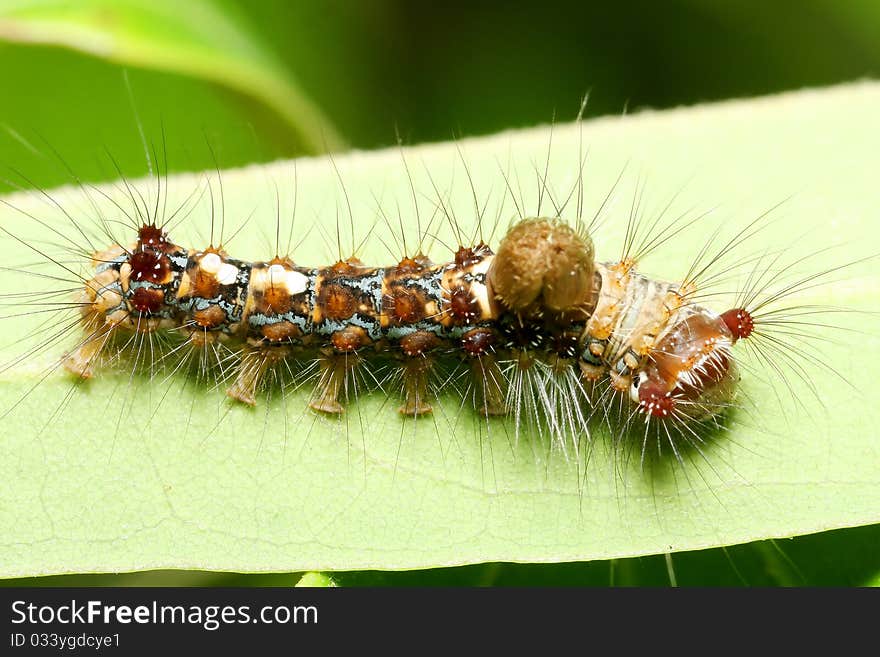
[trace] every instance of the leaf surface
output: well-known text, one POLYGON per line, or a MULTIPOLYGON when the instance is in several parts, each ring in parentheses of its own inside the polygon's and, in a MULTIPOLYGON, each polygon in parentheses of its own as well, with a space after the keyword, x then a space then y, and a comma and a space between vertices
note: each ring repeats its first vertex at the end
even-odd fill
MULTIPOLYGON (((550 447, 539 436, 521 435, 514 445, 511 422, 482 422, 451 389, 429 420, 403 422, 393 390, 362 395, 340 422, 306 411, 307 387, 260 401, 256 410, 229 404, 220 389, 183 378, 106 372, 76 389, 60 371, 46 372, 65 347, 50 338, 59 321, 35 314, 3 320, 4 363, 34 345, 47 348, 12 365, 0 376, 0 409, 14 408, 3 418, 0 439, 0 575, 10 576, 180 568, 251 572, 419 568, 490 561, 545 562, 600 559, 711 547, 880 522, 880 406, 871 373, 880 363, 878 315, 880 268, 876 259, 844 268, 791 303, 842 306, 849 311, 813 317, 822 340, 810 352, 835 370, 808 358, 785 384, 765 362, 743 370, 743 407, 729 427, 700 449, 650 468, 615 451, 601 422, 595 423, 589 458, 550 447)), ((228 237, 244 226, 226 246, 234 257, 266 259, 274 252, 277 185, 285 243, 296 183, 296 218, 291 232, 294 258, 305 265, 325 265, 366 239, 357 252, 366 263, 390 264, 402 254, 394 239, 399 215, 412 252, 420 225, 433 259, 448 258, 456 233, 442 211, 455 216, 461 235, 476 235, 474 203, 485 210, 482 235, 495 243, 517 211, 507 187, 529 214, 563 203, 578 178, 580 152, 590 149, 584 173, 584 213, 589 219, 627 168, 594 238, 600 259, 617 258, 634 197, 644 218, 654 217, 674 197, 669 216, 717 208, 667 243, 641 265, 641 271, 664 278, 680 277, 718 226, 733 233, 784 200, 733 258, 779 251, 802 272, 819 272, 871 254, 880 203, 874 165, 880 137, 873 127, 880 109, 880 86, 865 84, 772 97, 553 127, 546 188, 541 184, 552 131, 546 127, 460 142, 403 149, 408 174, 398 149, 313 159, 222 172, 222 185, 191 174, 169 177, 168 213, 199 188, 187 219, 171 236, 192 247, 207 245, 212 191, 228 237)), ((64 214, 36 193, 12 195, 0 209, 0 226, 47 253, 61 240, 32 217, 83 243, 64 214)), ((66 187, 49 193, 82 226, 96 214, 83 190, 66 187)), ((23 267, 44 259, 7 235, 0 239, 4 261, 23 267)), ((6 296, 48 285, 19 271, 0 275, 6 296)), ((125 220, 120 209, 91 188, 88 195, 110 220, 125 220)), ((101 188, 133 215, 124 184, 101 188)), ((156 194, 155 179, 136 183, 149 204, 156 194)), ((563 215, 575 215, 575 199, 563 215)), ((53 281, 55 290, 75 285, 53 281)))

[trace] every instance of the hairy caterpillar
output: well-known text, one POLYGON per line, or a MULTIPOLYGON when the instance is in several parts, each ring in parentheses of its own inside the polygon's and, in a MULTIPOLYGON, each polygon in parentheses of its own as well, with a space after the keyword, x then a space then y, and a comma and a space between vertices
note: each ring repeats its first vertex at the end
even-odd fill
POLYGON ((318 388, 310 405, 315 411, 344 413, 340 398, 354 367, 371 356, 395 358, 402 382, 400 414, 417 416, 430 413, 428 386, 434 359, 461 353, 469 357, 482 415, 503 415, 524 402, 509 398, 501 367, 546 367, 561 379, 551 383, 558 390, 577 392, 581 379, 593 383, 607 376, 609 385, 634 403, 636 411, 667 421, 718 416, 732 397, 737 376, 731 350, 734 343, 762 329, 760 317, 744 306, 717 314, 688 300, 697 290, 696 281, 664 284, 636 274, 632 258, 605 264, 594 263, 592 241, 558 219, 522 218, 503 236, 497 255, 487 244, 459 245, 452 261, 435 265, 420 251, 389 267, 370 267, 352 255, 326 267, 302 266, 283 253, 261 263, 231 259, 221 247, 183 248, 171 241, 164 225, 151 218, 138 228, 138 240, 127 247, 115 244, 92 255, 94 269, 78 299, 84 333, 77 347, 62 360, 65 370, 88 379, 112 341, 136 345, 147 334, 163 330, 179 336, 195 349, 225 338, 240 350, 228 396, 253 406, 265 369, 288 358, 295 370, 312 361, 318 370, 318 388), (576 383, 567 390, 563 381, 574 376, 576 383))
MULTIPOLYGON (((212 213, 209 244, 200 248, 179 246, 167 231, 182 207, 165 218, 163 179, 157 175, 152 197, 122 180, 128 204, 113 203, 124 217, 109 218, 97 209, 96 237, 74 220, 75 229, 89 245, 76 245, 71 252, 90 255, 90 265, 79 275, 56 259, 55 264, 74 276, 63 281, 78 290, 75 299, 58 302, 64 311, 79 311, 73 346, 59 361, 62 368, 80 379, 92 379, 105 361, 123 361, 154 376, 170 353, 183 363, 197 360, 199 378, 222 381, 230 398, 253 407, 270 374, 288 373, 295 386, 313 384, 308 407, 322 413, 339 416, 370 380, 400 398, 399 414, 414 418, 429 414, 444 384, 433 386, 442 371, 453 388, 466 390, 474 411, 485 417, 512 415, 515 438, 526 424, 564 450, 590 440, 590 418, 598 414, 612 423, 611 410, 618 410, 621 436, 640 414, 646 419, 641 454, 643 460, 651 428, 682 462, 676 442, 681 439, 699 451, 704 440, 695 427, 717 424, 735 399, 739 373, 732 349, 737 340, 765 337, 772 322, 787 323, 791 308, 781 315, 772 304, 812 282, 812 276, 770 287, 759 270, 742 304, 717 312, 701 304, 703 277, 737 245, 757 232, 755 221, 704 262, 712 240, 690 265, 686 279, 676 283, 649 278, 636 270, 640 258, 696 221, 685 213, 663 226, 663 211, 645 231, 637 206, 643 190, 639 188, 628 219, 623 253, 618 261, 597 262, 589 226, 583 220, 583 170, 579 168, 576 184, 561 204, 554 200, 545 177, 538 176, 538 213, 531 217, 514 201, 517 212, 495 250, 481 238, 470 242, 436 186, 435 211, 451 228, 457 242, 450 260, 434 264, 421 247, 432 228, 430 222, 416 249, 388 267, 367 266, 353 253, 343 256, 339 223, 334 237, 341 254, 331 265, 312 265, 280 248, 281 220, 278 208, 274 257, 255 261, 230 257, 223 242, 225 211, 208 183, 212 213), (137 238, 131 241, 113 239, 112 223, 130 226, 137 238), (544 194, 553 201, 555 215, 540 217, 544 194), (575 222, 564 221, 569 200, 578 198, 575 222)), ((483 234, 481 204, 474 188, 474 224, 483 234)), ((355 217, 349 204, 352 240, 355 244, 355 217)), ((413 186, 414 212, 418 212, 417 190, 413 186)), ((764 349, 777 347, 770 335, 764 349)))
MULTIPOLYGON (((522 474, 521 469, 527 467, 523 455, 533 449, 540 458, 544 449, 572 447, 575 434, 584 440, 583 428, 590 432, 591 471, 574 474, 577 478, 589 481, 583 495, 575 496, 574 505, 563 500, 558 507, 561 524, 577 523, 591 517, 593 501, 612 494, 619 481, 615 477, 602 484, 601 474, 609 462, 601 457, 604 434, 608 433, 608 427, 617 430, 627 426, 632 407, 629 395, 614 393, 613 404, 601 403, 601 395, 613 389, 603 381, 599 391, 592 391, 585 384, 584 393, 598 392, 600 402, 592 407, 587 400, 575 407, 570 396, 551 398, 549 394, 544 402, 538 394, 542 383, 553 379, 552 366, 534 365, 534 369, 523 369, 522 393, 512 398, 525 400, 518 416, 515 408, 509 410, 508 421, 484 419, 479 413, 471 413, 460 408, 471 404, 476 396, 478 410, 486 395, 477 388, 487 378, 468 379, 468 377, 445 373, 439 385, 439 403, 431 399, 433 410, 415 423, 408 412, 403 420, 394 410, 398 404, 406 405, 406 396, 395 392, 406 389, 389 384, 394 381, 393 370, 388 378, 376 375, 379 381, 370 381, 370 370, 361 370, 366 382, 352 378, 347 379, 348 387, 341 385, 335 400, 348 409, 338 421, 307 410, 308 402, 329 403, 321 394, 315 395, 304 382, 315 383, 316 372, 298 371, 297 359, 283 359, 291 364, 289 395, 264 403, 259 397, 257 415, 240 404, 225 406, 223 389, 234 380, 236 359, 225 346, 217 346, 219 358, 213 354, 213 346, 192 351, 191 359, 198 361, 205 352, 209 355, 208 362, 217 363, 215 370, 220 369, 217 378, 223 382, 220 390, 207 390, 192 396, 172 392, 157 411, 157 405, 145 395, 147 387, 153 389, 152 395, 163 395, 174 378, 166 378, 166 372, 184 367, 186 349, 180 348, 186 337, 157 331, 153 333, 129 332, 128 336, 151 336, 140 341, 141 349, 129 349, 122 376, 114 380, 120 391, 117 396, 127 397, 128 405, 140 421, 130 420, 121 407, 101 384, 103 375, 94 377, 96 386, 82 386, 76 398, 99 398, 97 409, 107 408, 111 428, 102 433, 105 459, 108 441, 114 438, 106 438, 112 431, 131 448, 164 451, 170 442, 162 436, 166 427, 180 427, 186 422, 189 405, 215 403, 223 408, 221 418, 214 424, 190 426, 190 432, 205 440, 204 445, 188 443, 188 450, 201 448, 205 454, 219 454, 232 458, 243 474, 249 471, 231 445, 248 446, 250 455, 265 449, 265 467, 282 469, 290 466, 290 460, 300 464, 311 463, 308 451, 319 441, 308 437, 312 426, 342 426, 356 449, 361 440, 365 445, 364 460, 367 461, 367 451, 376 449, 374 444, 383 442, 382 456, 369 455, 370 475, 366 478, 366 487, 376 480, 378 463, 390 463, 399 489, 410 479, 407 471, 413 461, 412 446, 430 444, 426 437, 434 434, 437 440, 446 440, 439 456, 431 452, 432 458, 424 454, 424 460, 439 469, 445 479, 453 483, 458 476, 464 481, 477 481, 484 489, 503 491, 510 485, 514 471, 522 474), (470 423, 481 436, 478 447, 464 443, 465 429, 470 423), (290 427, 274 434, 278 417, 285 415, 290 418, 290 427), (126 385, 143 380, 146 384, 129 392, 126 385), (463 470, 454 463, 460 457, 467 464, 463 470), (176 409, 173 400, 182 399, 184 409, 176 409), (140 359, 139 373, 128 375, 140 359), (147 440, 143 435, 148 425, 153 435, 147 440), (622 417, 615 417, 618 405, 622 404, 622 417), (504 453, 508 442, 513 458, 504 453), (405 467, 400 470, 395 465, 402 461, 405 467), (476 458, 476 474, 471 469, 476 458), (210 433, 210 439, 204 439, 205 433, 210 433), (456 441, 450 452, 450 441, 456 441), (253 433, 262 435, 254 440, 253 433), (541 437, 552 437, 542 442, 541 437), (288 465, 284 466, 284 459, 288 459, 288 465)), ((481 226, 487 243, 499 245, 510 218, 521 218, 529 215, 556 214, 555 204, 561 212, 568 196, 576 200, 579 188, 580 167, 573 164, 581 161, 576 151, 573 157, 554 157, 545 176, 543 165, 547 149, 546 136, 537 139, 531 151, 518 152, 517 161, 509 168, 504 148, 481 160, 470 153, 469 144, 463 143, 463 159, 453 151, 444 154, 446 164, 431 158, 423 168, 418 149, 407 154, 415 181, 411 186, 408 181, 406 168, 394 152, 388 158, 395 158, 397 168, 389 175, 390 167, 383 169, 383 175, 403 181, 398 190, 404 190, 397 199, 383 193, 383 184, 390 184, 387 177, 370 180, 368 185, 361 180, 368 177, 376 161, 371 154, 336 158, 344 183, 344 191, 330 168, 330 175, 319 180, 308 162, 297 163, 297 185, 293 184, 294 172, 290 167, 275 169, 274 184, 278 184, 281 196, 280 211, 275 207, 272 183, 267 183, 263 170, 255 169, 236 174, 223 173, 222 188, 225 202, 220 203, 219 185, 217 181, 209 185, 194 178, 174 179, 179 186, 175 201, 169 203, 164 218, 173 217, 170 234, 175 237, 178 233, 173 222, 182 221, 187 213, 193 214, 191 205, 201 208, 186 221, 198 223, 198 214, 201 216, 202 230, 206 232, 209 225, 211 199, 213 198, 216 218, 214 225, 220 227, 221 216, 226 218, 228 230, 220 230, 214 241, 209 235, 198 236, 191 243, 204 245, 217 241, 219 250, 219 233, 238 233, 234 240, 224 240, 222 247, 248 263, 266 257, 280 241, 276 236, 277 218, 295 214, 292 212, 292 191, 298 189, 298 205, 291 242, 294 244, 305 238, 307 245, 292 248, 296 260, 310 265, 312 261, 319 264, 341 260, 343 263, 353 250, 364 263, 399 261, 401 255, 410 255, 412 260, 417 253, 416 244, 421 239, 436 261, 442 261, 437 253, 455 254, 458 245, 477 246, 481 226), (373 230, 372 255, 361 252, 358 246, 372 225, 379 228, 385 225, 383 212, 389 215, 388 224, 396 225, 397 217, 407 217, 411 228, 414 222, 416 228, 410 231, 391 230, 398 240, 406 239, 409 244, 394 246, 395 237, 387 237, 373 230), (468 172, 487 171, 492 174, 475 183, 476 193, 472 192, 464 167, 460 166, 442 179, 438 171, 445 167, 450 170, 449 162, 466 160, 468 172), (248 196, 251 192, 236 194, 236 188, 246 180, 245 187, 268 189, 271 201, 256 209, 248 196), (351 197, 354 215, 369 217, 364 229, 362 223, 355 224, 355 237, 350 236, 344 225, 349 222, 346 193, 351 197), (322 242, 328 242, 328 258, 316 257, 310 262, 295 254, 321 251, 322 242), (309 198, 319 199, 316 206, 308 207, 309 198), (517 197, 531 194, 534 198, 525 202, 517 197), (258 218, 249 223, 245 220, 253 213, 258 218), (384 241, 390 254, 381 254, 384 241), (262 228, 267 233, 263 241, 259 233, 262 228), (337 248, 337 238, 347 243, 337 248), (539 205, 543 205, 543 212, 537 212, 539 205), (184 209, 177 213, 177 207, 183 205, 184 209), (412 219, 420 214, 420 222, 412 219), (532 161, 543 163, 534 167, 532 161), (190 206, 184 202, 191 198, 190 206), (460 235, 466 239, 455 240, 460 235)), ((785 270, 785 265, 773 260, 778 254, 780 246, 791 241, 774 241, 784 239, 789 228, 777 229, 772 222, 760 223, 763 233, 750 232, 747 221, 730 229, 731 238, 715 239, 716 248, 707 248, 705 258, 710 260, 718 249, 729 254, 734 264, 744 265, 746 284, 728 281, 728 286, 721 286, 719 293, 730 292, 735 299, 737 292, 745 293, 752 286, 748 284, 749 272, 756 272, 757 279, 752 281, 758 290, 767 283, 761 280, 762 272, 779 286, 772 289, 785 290, 786 287, 803 279, 803 276, 785 270), (755 241, 755 258, 741 243, 736 248, 724 249, 729 240, 738 236, 755 241), (755 235, 774 235, 773 239, 759 242, 755 235)), ((659 233, 650 228, 654 218, 661 214, 664 202, 651 212, 630 206, 641 204, 639 191, 624 190, 614 195, 617 200, 614 206, 613 199, 602 213, 593 234, 598 258, 613 258, 616 249, 612 244, 630 242, 632 254, 642 250, 639 246, 649 245, 659 233), (641 225, 646 229, 637 239, 626 239, 629 217, 647 217, 641 225)), ((695 472, 687 454, 682 455, 683 464, 677 470, 696 479, 682 489, 681 482, 665 482, 662 477, 651 482, 657 488, 641 499, 637 493, 643 486, 638 479, 626 478, 620 498, 626 508, 621 510, 620 520, 609 520, 602 516, 609 526, 625 526, 632 522, 633 507, 650 516, 651 508, 659 523, 666 523, 663 509, 669 501, 691 495, 690 488, 700 488, 702 474, 695 472)), ((700 232, 707 238, 696 244, 693 241, 687 242, 686 232, 679 233, 675 228, 670 233, 673 237, 663 244, 664 253, 672 253, 660 278, 671 280, 687 271, 689 265, 699 258, 700 250, 715 230, 714 224, 708 231, 701 219, 687 230, 700 232)), ((590 185, 584 185, 585 194, 593 195, 581 204, 573 200, 567 206, 570 216, 577 217, 580 204, 588 222, 592 221, 592 212, 601 207, 624 163, 622 161, 605 162, 595 179, 595 162, 586 169, 590 185)), ((575 489, 568 480, 571 475, 562 473, 568 460, 546 458, 541 466, 542 476, 528 490, 529 499, 549 486, 552 491, 575 489)), ((81 190, 60 193, 80 200, 65 204, 65 209, 78 219, 76 226, 83 225, 80 218, 90 215, 91 197, 106 213, 116 206, 91 189, 91 193, 83 197, 81 190)), ((720 450, 713 447, 706 460, 695 450, 691 450, 696 462, 709 464, 701 470, 708 478, 714 474, 715 468, 723 467, 727 457, 725 446, 727 430, 724 426, 708 428, 718 433, 720 450)), ((757 409, 765 409, 773 393, 755 399, 754 387, 763 385, 761 372, 748 369, 742 378, 747 404, 753 403, 757 409)), ((739 488, 731 498, 725 488, 724 471, 718 475, 723 485, 711 488, 713 495, 698 504, 712 506, 715 494, 726 511, 741 503, 739 488)), ((114 200, 128 210, 122 213, 117 207, 115 216, 126 222, 131 223, 126 217, 138 217, 130 207, 139 203, 137 191, 133 197, 127 189, 116 190, 114 200)), ((358 507, 358 513, 377 519, 400 511, 393 498, 377 504, 375 498, 371 498, 375 508, 358 507)), ((74 285, 62 286, 56 280, 49 287, 57 296, 49 299, 70 304, 70 296, 61 296, 86 289, 83 280, 74 285)), ((347 483, 333 491, 330 480, 324 493, 328 500, 343 499, 350 501, 358 498, 347 483)), ((39 217, 38 209, 45 212, 46 204, 32 199, 29 206, 21 197, 9 201, 20 209, 39 217)), ((156 179, 136 187, 148 200, 147 208, 164 207, 155 194, 148 196, 149 190, 156 190, 156 179)), ((118 234, 117 243, 127 247, 137 225, 128 227, 129 232, 111 223, 111 232, 118 234)), ((796 456, 805 460, 816 454, 805 436, 793 436, 794 443, 804 448, 796 456)), ((735 471, 734 481, 751 480, 751 470, 743 468, 743 460, 736 460, 730 471, 735 471)), ((57 342, 48 339, 49 333, 36 334, 38 347, 46 348, 47 344, 55 350, 48 355, 58 359, 57 342)), ((557 143, 577 144, 577 133, 557 130, 557 143)), ((671 212, 671 217, 683 217, 676 227, 701 217, 700 212, 671 212)), ((300 480, 279 475, 278 486, 295 484, 295 495, 305 495, 307 491, 300 491, 300 480)), ((31 234, 33 239, 24 240, 46 252, 45 243, 56 238, 31 234)), ((743 445, 741 432, 734 446, 737 455, 745 454, 745 462, 748 465, 750 457, 749 446, 743 445)), ((829 355, 822 359, 846 373, 846 361, 829 355)), ((810 393, 796 374, 789 383, 799 394, 810 393)), ((428 502, 427 508, 433 508, 435 489, 419 487, 428 502)), ((743 214, 754 217, 771 205, 765 198, 758 200, 755 212, 743 214)), ((17 311, 27 310, 26 302, 34 301, 34 297, 23 297, 13 301, 17 311)), ((720 522, 713 521, 708 541, 723 533, 720 522)), ((60 264, 81 266, 83 253, 77 255, 77 258, 66 257, 60 264)), ((445 499, 455 499, 457 493, 450 489, 451 484, 440 485, 445 499)), ((220 264, 211 261, 210 268, 221 272, 227 256, 219 256, 220 264)), ((74 224, 67 224, 66 234, 72 235, 74 242, 81 243, 76 237, 74 224)), ((2 224, 18 235, 29 228, 2 224)), ((720 310, 738 307, 732 302, 730 305, 705 304, 720 310)), ((822 394, 835 394, 825 382, 817 384, 821 386, 822 394)), ((637 440, 637 455, 646 452, 645 442, 637 440)), ((516 385, 506 366, 500 367, 507 380, 516 385)), ((643 424, 629 421, 635 433, 641 433, 643 424)), ((668 455, 672 449, 664 437, 660 446, 668 455)), ((786 391, 786 383, 778 377, 776 390, 786 391)), ((819 272, 831 269, 833 265, 823 264, 814 269, 819 272)), ((39 265, 57 270, 58 265, 44 261, 39 265)), ((698 419, 687 420, 687 427, 698 427, 698 419)), ((111 242, 105 239, 94 246, 99 250, 111 242)), ((660 549, 681 545, 672 539, 660 549)), ((804 367, 814 373, 816 363, 807 362, 804 367)), ((283 370, 273 369, 281 381, 286 376, 283 370)), ((313 165, 326 171, 330 166, 325 162, 313 165)), ((675 445, 685 447, 688 433, 675 445)), ((562 386, 548 385, 545 390, 563 390, 562 386)), ((185 485, 182 478, 175 478, 177 489, 185 485)), ((718 269, 725 275, 728 265, 720 263, 718 269)), ((462 561, 469 559, 467 550, 460 551, 462 561)), ((76 318, 78 307, 71 309, 68 316, 76 318)), ((660 426, 661 418, 654 417, 652 427, 660 426)), ((160 459, 168 467, 170 453, 160 459)), ((766 424, 759 428, 776 432, 778 425, 767 429, 766 424)), ((792 456, 792 450, 779 448, 788 457, 792 456)), ((70 327, 79 334, 78 320, 70 327)), ((806 254, 817 246, 804 245, 806 254)), ((536 528, 541 526, 541 519, 533 518, 536 528)), ((746 506, 753 507, 758 504, 753 498, 746 506)), ((100 423, 100 418, 89 417, 90 422, 100 423)), ((407 517, 418 526, 419 521, 411 515, 407 517)), ((758 455, 767 462, 766 450, 758 455)), ((118 352, 109 351, 111 362, 118 352)), ((74 354, 76 344, 66 346, 74 354)), ((404 561, 406 564, 416 564, 418 559, 404 561)), ((267 393, 272 394, 273 385, 267 385, 267 393)), ((418 390, 412 400, 422 399, 418 390)), ((332 509, 343 508, 331 501, 332 509)), ((679 205, 688 208, 687 198, 679 205)), ((540 229, 557 225, 553 221, 540 229)), ((365 364, 372 364, 372 353, 365 364)), ((456 349, 454 361, 462 350, 456 349)), ((571 556, 584 554, 573 550, 571 556)), ((788 342, 789 355, 794 347, 788 342)), ((75 417, 82 421, 82 411, 75 417)), ((465 367, 462 374, 467 375, 469 368, 465 367)), ((565 372, 578 372, 574 367, 565 372)), ((652 435, 652 440, 665 434, 652 435)), ((34 325, 39 325, 39 319, 34 319, 34 325)), ((31 255, 33 261, 42 259, 31 255)), ((64 415, 71 416, 71 408, 64 415)), ((506 554, 502 549, 495 554, 506 554)))

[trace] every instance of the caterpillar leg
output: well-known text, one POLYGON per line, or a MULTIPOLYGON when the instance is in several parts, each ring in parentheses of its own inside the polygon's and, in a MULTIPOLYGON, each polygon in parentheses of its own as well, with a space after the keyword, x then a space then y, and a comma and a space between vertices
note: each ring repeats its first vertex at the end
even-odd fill
POLYGON ((333 353, 319 358, 319 377, 313 399, 309 403, 310 408, 317 411, 337 415, 344 412, 344 407, 339 400, 341 394, 348 398, 348 389, 353 383, 353 370, 358 364, 358 356, 353 353, 333 353))
POLYGON ((472 380, 476 394, 475 403, 477 411, 486 416, 498 416, 507 414, 505 379, 494 353, 494 347, 498 336, 492 329, 484 328, 478 328, 470 331, 462 337, 462 346, 465 352, 470 358, 470 367, 472 380))
POLYGON ((308 404, 314 410, 337 415, 344 412, 344 406, 339 402, 340 394, 349 399, 349 393, 356 394, 356 382, 354 376, 357 368, 362 362, 357 350, 370 344, 364 329, 354 326, 348 326, 336 332, 331 336, 332 348, 325 349, 319 359, 319 377, 314 397, 308 404))
POLYGON ((97 274, 94 278, 90 279, 80 293, 78 301, 81 305, 81 321, 83 328, 83 338, 77 348, 65 355, 62 361, 64 369, 80 378, 87 379, 94 376, 94 365, 97 361, 119 327, 128 317, 118 279, 118 273, 110 268, 97 274))
POLYGON ((416 356, 407 358, 402 365, 404 401, 398 410, 401 415, 410 416, 417 416, 430 413, 434 409, 428 401, 429 377, 434 364, 430 358, 416 356))
POLYGON ((62 365, 66 371, 83 379, 88 379, 94 377, 94 363, 98 361, 107 344, 115 331, 115 327, 102 327, 89 332, 77 348, 63 357, 62 365))
POLYGON ((491 354, 473 358, 471 362, 471 373, 477 392, 477 411, 484 416, 502 416, 507 414, 506 393, 503 374, 495 356, 491 354))
POLYGON ((416 416, 431 413, 433 409, 428 400, 430 375, 436 363, 430 353, 441 342, 435 335, 427 331, 417 331, 402 338, 400 343, 403 354, 401 369, 403 384, 404 402, 398 409, 400 414, 410 416, 416 416))
POLYGON ((285 347, 261 345, 253 346, 248 345, 242 350, 240 363, 238 367, 235 380, 226 391, 227 396, 251 406, 256 405, 256 394, 267 370, 288 356, 289 349, 285 347))

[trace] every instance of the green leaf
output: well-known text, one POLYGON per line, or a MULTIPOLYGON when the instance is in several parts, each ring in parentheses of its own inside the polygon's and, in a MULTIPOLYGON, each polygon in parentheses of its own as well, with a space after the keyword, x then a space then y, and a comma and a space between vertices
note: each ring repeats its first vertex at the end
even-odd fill
POLYGON ((322 587, 320 588, 336 586, 333 579, 325 573, 315 572, 304 573, 295 586, 300 587, 322 587))
POLYGON ((214 168, 216 161, 228 167, 291 156, 302 149, 289 127, 262 104, 224 93, 208 81, 145 69, 122 70, 118 65, 76 52, 57 48, 0 44, 0 69, 5 70, 5 83, 17 93, 0 95, 0 194, 38 185, 47 188, 69 183, 71 169, 80 179, 91 182, 115 180, 121 174, 131 177, 145 175, 148 170, 141 134, 149 137, 157 150, 164 151, 173 170, 197 171, 214 168), (59 121, 59 107, 63 107, 63 121, 59 121), (112 154, 112 162, 104 152, 112 154))
MULTIPOLYGON (((34 345, 49 347, 6 370, 0 378, 0 409, 19 404, 3 418, 0 445, 0 574, 8 576, 178 568, 251 572, 405 569, 494 561, 555 562, 659 554, 880 522, 880 407, 871 372, 878 365, 878 259, 844 268, 791 303, 845 306, 850 312, 813 317, 824 340, 811 351, 835 371, 813 360, 800 360, 803 376, 781 380, 765 362, 743 371, 744 406, 729 427, 679 465, 669 456, 655 467, 613 451, 607 431, 597 424, 589 460, 550 447, 537 436, 522 435, 513 446, 511 421, 481 421, 451 392, 438 403, 433 419, 403 422, 392 394, 365 393, 339 422, 307 411, 307 387, 261 400, 256 410, 228 403, 221 390, 176 376, 167 379, 108 372, 77 388, 59 371, 41 379, 64 348, 49 339, 57 325, 39 330, 46 317, 29 316, 3 320, 6 360, 34 345)), ((618 257, 634 193, 645 182, 640 211, 651 218, 676 194, 670 214, 718 208, 667 243, 640 268, 656 277, 680 277, 719 224, 731 235, 784 199, 736 255, 747 270, 750 255, 779 251, 802 272, 816 273, 871 254, 879 199, 872 165, 880 144, 873 126, 880 109, 880 86, 865 84, 775 97, 587 122, 581 132, 589 154, 585 175, 585 214, 592 216, 628 162, 628 171, 594 239, 600 259, 618 257)), ((342 255, 366 238, 359 254, 365 262, 390 263, 401 255, 376 208, 404 224, 411 252, 419 223, 431 237, 433 259, 448 258, 455 239, 449 222, 436 217, 440 205, 456 217, 463 235, 476 233, 471 177, 488 239, 498 218, 493 244, 515 213, 504 178, 531 214, 536 211, 551 132, 547 127, 461 142, 404 149, 420 213, 414 213, 410 181, 398 150, 354 154, 222 172, 223 206, 216 174, 209 191, 200 176, 171 176, 169 210, 202 186, 187 220, 172 237, 193 247, 206 245, 213 191, 215 214, 225 207, 226 236, 245 226, 226 247, 235 257, 267 258, 274 250, 277 184, 283 217, 291 216, 295 171, 297 199, 293 257, 304 264, 326 264, 337 257, 337 225, 342 255)), ((0 206, 0 226, 46 251, 59 240, 21 210, 83 242, 65 217, 38 194, 18 194, 0 206)), ((546 184, 559 204, 579 178, 580 129, 575 124, 554 127, 546 184)), ((95 214, 81 189, 52 190, 51 196, 82 223, 95 214)), ((20 303, 13 294, 46 287, 39 279, 6 271, 1 278, 6 302, 20 303)), ((2 239, 3 262, 19 266, 43 259, 9 237, 2 239)), ((92 189, 89 196, 113 221, 125 217, 92 189)), ((119 184, 100 188, 126 208, 125 188, 119 184)), ((146 199, 155 198, 155 181, 140 182, 146 199)), ((547 191, 543 194, 543 213, 553 207, 547 191)))
POLYGON ((106 0, 20 2, 16 0, 3 0, 0 4, 0 39, 12 42, 63 46, 125 65, 167 71, 211 81, 253 98, 269 107, 288 124, 305 151, 314 153, 341 148, 344 143, 332 125, 301 89, 297 82, 260 40, 233 5, 209 0, 172 1, 106 0))

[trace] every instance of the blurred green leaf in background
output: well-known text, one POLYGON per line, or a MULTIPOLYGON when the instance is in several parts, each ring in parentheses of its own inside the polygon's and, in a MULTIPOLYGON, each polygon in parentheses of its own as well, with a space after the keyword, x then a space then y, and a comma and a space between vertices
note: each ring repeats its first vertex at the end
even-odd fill
MULTIPOLYGON (((128 175, 147 171, 122 68, 129 68, 135 107, 148 137, 158 140, 164 122, 173 170, 213 168, 208 139, 223 167, 337 149, 344 144, 368 149, 394 144, 396 131, 406 143, 448 140, 453 134, 476 135, 572 117, 584 93, 590 91, 589 116, 754 95, 870 77, 880 73, 880 4, 871 0, 805 0, 796 4, 713 0, 634 1, 625 3, 560 1, 536 4, 522 0, 502 3, 319 0, 238 2, 230 0, 0 0, 0 64, 5 90, 0 96, 0 123, 44 152, 41 139, 53 145, 81 178, 107 181, 117 175, 95 161, 106 146, 128 175)), ((37 185, 61 184, 70 178, 49 158, 40 158, 0 129, 1 163, 13 162, 37 185)))
POLYGON ((6 86, 16 92, 4 95, 0 108, 5 142, 19 147, 16 152, 7 150, 19 170, 27 170, 27 178, 42 186, 64 180, 64 169, 40 152, 57 151, 78 177, 86 179, 114 178, 116 171, 96 170, 95 154, 106 148, 125 174, 142 171, 147 164, 140 142, 141 131, 155 142, 163 131, 168 135, 167 156, 177 167, 199 169, 212 166, 214 148, 225 165, 338 149, 345 143, 327 118, 315 106, 271 51, 233 8, 204 0, 183 2, 124 0, 101 0, 22 2, 7 0, 0 2, 0 37, 8 43, 0 48, 0 60, 6 86), (129 84, 123 71, 137 66, 129 84))
MULTIPOLYGON (((167 156, 172 170, 204 170, 352 147, 371 148, 394 143, 398 132, 406 143, 446 140, 454 135, 487 133, 573 115, 584 92, 590 91, 589 116, 775 92, 875 76, 880 72, 880 3, 870 0, 807 0, 797 3, 709 0, 632 1, 627 3, 583 2, 432 3, 403 0, 346 1, 230 0, 0 0, 0 190, 69 183, 72 175, 93 182, 143 174, 148 167, 140 134, 167 156)), ((878 581, 877 527, 847 530, 775 544, 764 543, 675 556, 680 583, 861 584, 878 581)), ((338 583, 436 584, 571 583, 665 583, 666 567, 660 558, 561 565, 485 565, 410 574, 342 574, 338 583)), ((297 576, 254 576, 253 582, 291 584, 297 576)), ((130 575, 101 583, 145 582, 149 575, 130 575)), ((228 579, 195 574, 194 583, 229 583, 228 579)), ((185 583, 185 574, 163 581, 185 583)))

